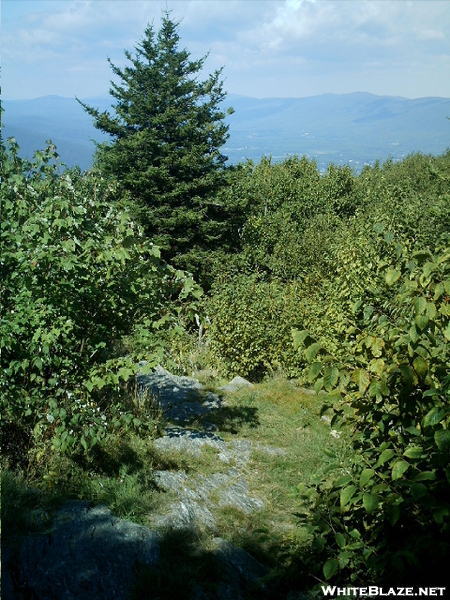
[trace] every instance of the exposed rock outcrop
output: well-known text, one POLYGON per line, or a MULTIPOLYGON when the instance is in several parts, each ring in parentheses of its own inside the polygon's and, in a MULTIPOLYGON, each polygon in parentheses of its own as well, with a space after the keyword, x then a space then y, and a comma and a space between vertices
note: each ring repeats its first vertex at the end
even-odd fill
MULTIPOLYGON (((83 501, 69 502, 59 509, 47 529, 30 535, 23 540, 19 550, 12 552, 7 548, 3 550, 4 574, 2 596, 5 600, 109 600, 128 600, 139 567, 158 568, 161 542, 168 531, 189 529, 207 531, 218 536, 216 513, 222 508, 231 507, 248 515, 264 507, 263 501, 250 492, 244 471, 253 449, 275 455, 283 450, 253 444, 251 440, 238 438, 228 443, 216 432, 216 426, 204 419, 227 405, 221 396, 206 391, 195 378, 175 376, 159 366, 151 374, 138 376, 138 383, 144 401, 150 397, 158 402, 169 422, 163 436, 155 441, 155 448, 170 455, 175 452, 199 458, 206 447, 216 452, 217 471, 207 474, 178 471, 155 471, 155 483, 161 491, 170 493, 165 511, 150 516, 151 527, 145 527, 113 516, 106 506, 93 506, 83 501), (197 430, 188 426, 194 419, 197 423, 197 430)), ((221 572, 215 592, 205 591, 200 583, 195 600, 225 600, 243 598, 268 571, 247 552, 218 537, 213 537, 211 553, 221 572)), ((223 391, 231 391, 252 384, 236 377, 223 391)))
POLYGON ((19 557, 9 557, 15 566, 13 596, 8 597, 12 590, 2 590, 4 599, 35 598, 39 600, 90 600, 94 598, 106 600, 121 600, 127 598, 135 577, 137 564, 153 565, 157 563, 159 556, 158 535, 149 529, 128 521, 114 517, 106 506, 91 507, 87 502, 74 501, 66 504, 56 513, 50 534, 30 535, 22 544, 19 557))

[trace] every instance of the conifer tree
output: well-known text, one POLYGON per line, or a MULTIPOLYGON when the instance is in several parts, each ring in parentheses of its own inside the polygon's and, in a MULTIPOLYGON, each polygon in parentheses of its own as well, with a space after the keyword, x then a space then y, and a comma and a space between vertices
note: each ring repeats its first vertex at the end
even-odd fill
POLYGON ((179 49, 179 23, 171 19, 169 11, 163 14, 160 29, 156 35, 153 26, 147 26, 142 40, 135 48, 135 56, 125 50, 125 56, 131 64, 123 69, 116 66, 108 59, 113 72, 121 82, 117 84, 111 81, 110 95, 115 99, 114 114, 103 112, 80 102, 86 111, 93 117, 95 126, 111 136, 111 142, 97 145, 96 161, 104 172, 115 175, 134 201, 136 210, 148 236, 162 248, 164 257, 178 266, 198 273, 202 257, 220 238, 221 209, 214 195, 224 181, 226 157, 219 150, 228 138, 228 126, 224 121, 226 114, 220 106, 226 96, 221 78, 222 69, 217 70, 204 81, 199 81, 198 76, 208 55, 191 62, 189 51, 179 49))

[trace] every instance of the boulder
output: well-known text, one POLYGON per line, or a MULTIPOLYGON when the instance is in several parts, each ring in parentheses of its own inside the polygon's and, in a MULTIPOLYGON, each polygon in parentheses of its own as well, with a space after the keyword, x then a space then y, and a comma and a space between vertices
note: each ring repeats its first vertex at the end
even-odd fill
POLYGON ((147 395, 160 406, 167 418, 174 423, 184 424, 203 416, 222 406, 223 402, 219 396, 210 392, 204 392, 203 385, 196 379, 191 377, 174 375, 158 365, 153 372, 146 374, 141 373, 136 376, 141 398, 144 402, 147 395))
POLYGON ((253 384, 244 378, 239 376, 236 376, 226 385, 220 388, 221 391, 230 392, 234 392, 240 389, 245 388, 249 388, 253 387, 253 384))
POLYGON ((135 569, 138 564, 155 565, 159 559, 159 547, 157 534, 145 527, 114 517, 106 506, 91 507, 87 502, 74 501, 66 504, 56 513, 50 534, 32 535, 23 541, 17 563, 18 581, 16 586, 24 589, 24 595, 15 595, 10 599, 4 595, 5 600, 26 597, 42 600, 92 600, 93 598, 105 600, 128 600, 135 577, 135 569))

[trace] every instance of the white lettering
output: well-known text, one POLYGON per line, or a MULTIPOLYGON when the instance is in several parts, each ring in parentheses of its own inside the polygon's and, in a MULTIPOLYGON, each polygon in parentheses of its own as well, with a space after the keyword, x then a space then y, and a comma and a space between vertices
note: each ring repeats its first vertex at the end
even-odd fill
POLYGON ((321 586, 322 590, 322 593, 325 595, 334 595, 336 587, 337 586, 321 586))

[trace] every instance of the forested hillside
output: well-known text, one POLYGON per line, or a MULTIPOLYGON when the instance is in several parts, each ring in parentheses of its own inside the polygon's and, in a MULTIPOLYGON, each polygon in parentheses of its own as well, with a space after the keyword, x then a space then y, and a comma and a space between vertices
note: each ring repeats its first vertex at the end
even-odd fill
MULTIPOLYGON (((112 86, 116 112, 106 113, 84 104, 99 130, 109 133, 110 142, 98 145, 94 168, 82 172, 78 167, 60 172, 58 155, 51 143, 31 161, 20 158, 16 141, 2 142, 2 273, 2 474, 8 490, 17 490, 1 505, 10 529, 18 495, 37 488, 53 502, 75 495, 73 481, 78 480, 76 498, 94 500, 85 481, 94 473, 99 476, 122 439, 133 439, 137 451, 159 434, 165 422, 155 402, 141 402, 135 376, 161 365, 180 375, 208 371, 216 381, 239 374, 255 384, 278 378, 315 390, 316 419, 324 414, 349 442, 345 458, 333 455, 326 473, 279 492, 296 497, 296 522, 308 532, 301 545, 283 538, 283 564, 268 564, 275 583, 258 597, 282 598, 283 577, 299 571, 310 589, 319 582, 398 585, 438 585, 450 557, 450 171, 450 150, 440 156, 412 154, 400 162, 386 161, 355 172, 351 167, 331 164, 323 174, 315 161, 297 155, 275 164, 269 158, 228 166, 223 151, 228 135, 220 70, 201 83, 195 76, 204 65, 178 49, 178 27, 166 13, 159 33, 149 27, 124 71, 111 65, 122 84, 112 86)), ((124 481, 125 462, 111 479, 124 481)), ((147 446, 139 467, 142 471, 150 452, 147 446)))
MULTIPOLYGON (((263 155, 271 155, 276 162, 282 161, 289 155, 301 154, 316 160, 320 171, 325 170, 330 162, 339 165, 349 164, 358 172, 367 164, 373 165, 376 160, 385 161, 389 156, 398 161, 415 151, 437 155, 446 150, 448 139, 443 121, 450 112, 449 98, 429 97, 412 99, 361 93, 342 94, 330 94, 300 98, 255 98, 229 94, 224 106, 232 105, 236 112, 226 118, 230 136, 223 149, 228 158, 228 164, 237 164, 248 159, 258 162, 263 155)), ((91 120, 73 98, 47 96, 28 100, 5 100, 4 137, 15 136, 21 148, 21 156, 31 159, 35 150, 44 148, 49 137, 57 146, 69 168, 78 164, 83 169, 91 168, 95 146, 92 141, 105 141, 108 137, 95 129, 91 120)), ((82 98, 84 102, 103 111, 111 109, 112 100, 109 95, 82 98)))

